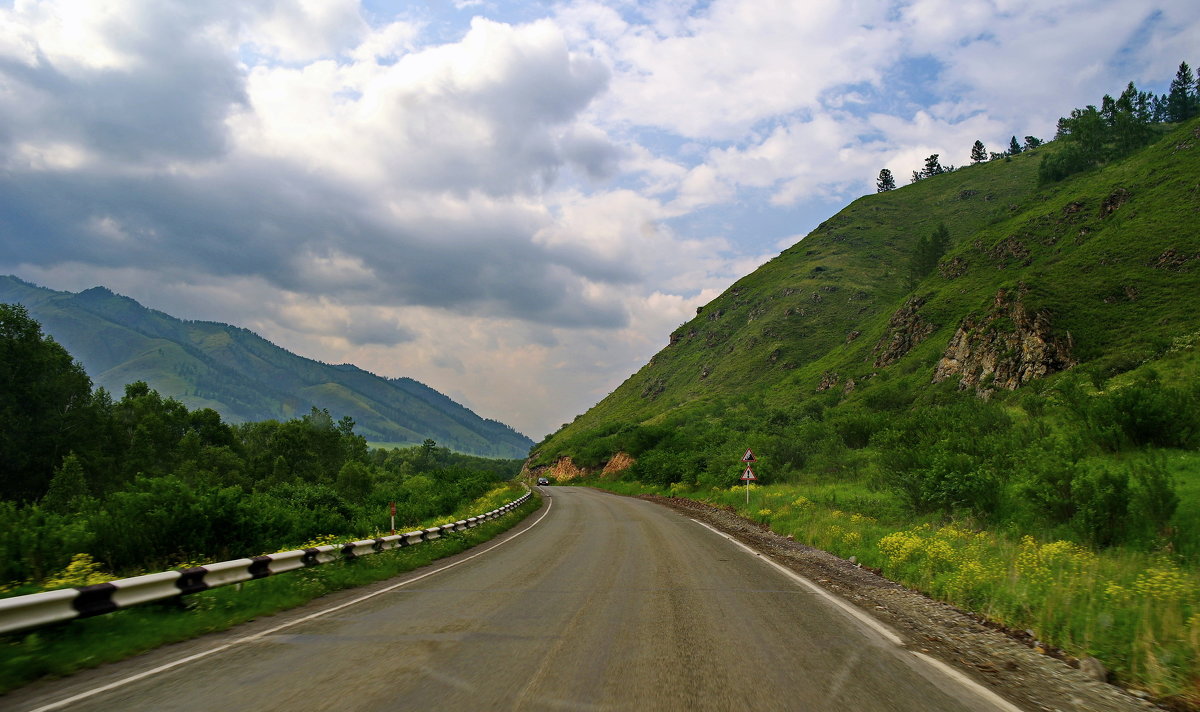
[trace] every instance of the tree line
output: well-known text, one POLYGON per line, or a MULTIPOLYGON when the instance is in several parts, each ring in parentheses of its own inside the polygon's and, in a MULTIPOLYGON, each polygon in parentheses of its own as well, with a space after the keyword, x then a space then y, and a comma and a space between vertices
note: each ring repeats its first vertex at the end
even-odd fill
MULTIPOLYGON (((1167 93, 1158 95, 1138 90, 1132 80, 1117 98, 1105 94, 1099 107, 1089 105, 1082 109, 1074 109, 1069 116, 1058 119, 1055 139, 1061 146, 1059 151, 1044 156, 1039 167, 1039 182, 1046 183, 1061 180, 1067 176, 1124 156, 1154 140, 1160 134, 1155 125, 1180 123, 1200 114, 1200 79, 1185 61, 1181 63, 1167 93)), ((981 140, 975 140, 968 155, 973 164, 997 160, 1003 160, 1038 147, 1044 142, 1035 136, 1025 136, 1023 144, 1013 135, 1006 151, 990 152, 981 140)), ((939 153, 926 157, 923 169, 912 172, 911 183, 956 170, 955 165, 941 166, 939 153)), ((893 190, 898 186, 890 169, 882 168, 876 181, 877 193, 893 190)))
POLYGON ((337 420, 326 410, 315 409, 291 420, 228 424, 211 408, 191 410, 177 400, 164 397, 141 381, 128 385, 120 399, 93 385, 83 368, 18 305, 0 304, 0 515, 0 583, 40 579, 66 564, 74 553, 88 553, 112 571, 126 573, 199 561, 257 554, 324 535, 365 535, 387 525, 387 503, 397 502, 397 526, 410 525, 454 509, 515 474, 521 463, 455 454, 431 441, 408 448, 370 450, 349 416, 337 420))

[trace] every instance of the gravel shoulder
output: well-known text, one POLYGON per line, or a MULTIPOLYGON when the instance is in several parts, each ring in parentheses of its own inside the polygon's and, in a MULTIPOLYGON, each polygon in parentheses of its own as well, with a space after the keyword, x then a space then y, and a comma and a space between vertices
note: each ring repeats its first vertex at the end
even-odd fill
POLYGON ((1093 680, 1076 668, 1079 662, 1056 651, 1039 652, 1037 641, 1023 632, 1010 632, 997 629, 977 616, 935 600, 827 552, 800 544, 726 510, 689 499, 644 495, 639 498, 661 504, 718 529, 852 603, 895 630, 906 641, 909 648, 935 657, 990 687, 1023 709, 1071 712, 1151 710, 1165 709, 1116 686, 1093 680))

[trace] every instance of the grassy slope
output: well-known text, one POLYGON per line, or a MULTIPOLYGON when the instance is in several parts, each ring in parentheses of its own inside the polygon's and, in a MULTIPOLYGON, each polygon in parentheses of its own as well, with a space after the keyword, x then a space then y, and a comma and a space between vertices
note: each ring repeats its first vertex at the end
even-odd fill
MULTIPOLYGON (((1041 465, 1039 447, 1088 436, 1041 387, 1075 377, 1064 373, 991 398, 1015 424, 1008 432, 1004 498, 997 521, 942 511, 916 515, 895 489, 881 486, 883 452, 868 441, 892 420, 948 411, 941 406, 978 403, 970 393, 955 394, 957 379, 931 384, 935 365, 963 319, 988 313, 998 289, 1024 285, 1027 310, 1048 312, 1054 335, 1071 335, 1076 366, 1101 393, 1116 394, 1153 371, 1163 384, 1193 390, 1200 370, 1200 120, 1194 119, 1136 155, 1053 185, 1037 186, 1037 161, 1056 146, 928 179, 893 192, 861 198, 761 269, 741 280, 674 332, 671 344, 598 405, 536 447, 535 466, 569 455, 586 468, 598 468, 619 448, 635 453, 642 464, 628 476, 658 477, 659 485, 594 476, 583 483, 629 492, 657 491, 725 505, 801 541, 882 569, 885 575, 1058 645, 1071 655, 1100 657, 1120 684, 1138 687, 1187 709, 1200 702, 1200 451, 1135 447, 1114 454, 1085 450, 1079 467, 1121 470, 1159 461, 1172 478, 1180 504, 1169 524, 1170 540, 1093 550, 1070 541, 1078 532, 1033 516, 1018 485, 1041 465), (918 313, 936 329, 897 362, 876 368, 876 345, 886 335, 891 315, 911 297, 925 299, 918 313), (938 271, 912 286, 903 273, 915 244, 944 220, 954 242, 941 265, 966 263, 966 272, 950 279, 938 271), (746 505, 736 460, 745 446, 755 447, 766 486, 755 489, 746 505), (838 387, 818 393, 817 385, 828 371, 840 374, 838 387), (1159 263, 1167 250, 1189 259, 1164 270, 1159 263), (870 428, 852 444, 853 429, 828 432, 858 422, 870 428), (1125 202, 1107 211, 1115 195, 1125 202)), ((967 421, 958 429, 984 443, 993 434, 967 421)), ((955 423, 937 435, 954 437, 955 423)))
POLYGON ((1194 296, 1200 293, 1200 265, 1195 260, 1179 272, 1154 268, 1155 260, 1169 247, 1183 254, 1200 254, 1197 212, 1200 208, 1200 146, 1176 148, 1199 143, 1200 122, 1192 121, 1134 156, 1050 186, 1037 186, 1036 174, 1041 155, 1056 148, 1051 144, 1013 158, 964 168, 889 192, 860 198, 794 246, 738 282, 673 333, 673 342, 605 399, 537 447, 539 464, 574 453, 590 438, 624 423, 653 423, 701 409, 705 403, 757 403, 767 408, 785 407, 815 396, 823 372, 832 371, 859 382, 853 400, 887 387, 915 397, 929 385, 934 365, 963 317, 985 313, 999 287, 1027 286, 1026 305, 1052 313, 1054 332, 1072 335, 1079 365, 1111 376, 1161 354, 1172 339, 1200 329, 1194 296), (885 334, 890 317, 911 295, 928 299, 919 312, 938 329, 896 364, 874 368, 874 347, 885 334), (969 265, 966 274, 952 280, 935 273, 910 290, 904 268, 917 241, 943 222, 948 226, 953 244, 942 262, 958 257, 969 265), (1103 201, 1120 189, 1128 192, 1128 201, 1106 216, 1103 201), (992 251, 1007 240, 1029 251, 1027 258, 992 251))
POLYGON ((326 408, 337 417, 348 414, 357 421, 357 431, 372 440, 416 444, 429 437, 459 452, 498 457, 525 456, 531 441, 501 423, 482 418, 434 390, 409 379, 384 379, 349 365, 331 366, 292 354, 245 329, 211 322, 184 321, 147 308, 130 299, 98 287, 78 294, 43 289, 12 278, 0 278, 0 301, 24 303, 45 329, 81 360, 96 383, 119 395, 127 383, 142 379, 165 395, 179 399, 191 408, 212 407, 232 422, 290 418, 306 414, 311 407, 326 408))

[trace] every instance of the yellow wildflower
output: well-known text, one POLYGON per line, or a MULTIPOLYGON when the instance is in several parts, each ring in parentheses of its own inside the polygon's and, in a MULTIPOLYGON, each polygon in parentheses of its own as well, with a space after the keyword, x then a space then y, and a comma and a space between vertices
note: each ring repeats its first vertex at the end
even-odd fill
POLYGON ((1180 569, 1172 568, 1153 568, 1138 576, 1133 585, 1133 589, 1139 594, 1156 600, 1173 600, 1182 599, 1195 594, 1196 590, 1195 584, 1187 579, 1180 569))
POLYGON ((100 567, 99 563, 94 561, 91 556, 85 553, 73 555, 69 564, 61 571, 50 577, 43 583, 43 587, 47 589, 83 586, 106 582, 116 579, 114 575, 104 572, 100 567))

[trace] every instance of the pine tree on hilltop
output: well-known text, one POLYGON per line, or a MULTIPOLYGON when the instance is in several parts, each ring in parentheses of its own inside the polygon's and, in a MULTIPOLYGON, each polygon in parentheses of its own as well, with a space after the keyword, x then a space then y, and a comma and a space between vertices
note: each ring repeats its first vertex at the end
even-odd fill
POLYGON ((976 140, 970 152, 970 158, 973 163, 978 163, 986 161, 988 157, 988 154, 984 145, 980 140, 976 140))
POLYGON ((1010 155, 1019 155, 1022 151, 1022 146, 1021 146, 1014 134, 1011 139, 1008 151, 1010 155))
POLYGON ((896 189, 896 184, 895 179, 891 171, 884 167, 880 172, 876 183, 877 189, 877 193, 896 189))
POLYGON ((1167 120, 1173 122, 1182 122, 1197 114, 1197 94, 1192 91, 1196 82, 1191 69, 1185 61, 1180 64, 1175 79, 1171 82, 1166 101, 1167 120))

